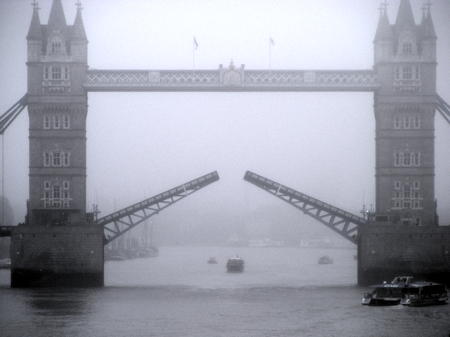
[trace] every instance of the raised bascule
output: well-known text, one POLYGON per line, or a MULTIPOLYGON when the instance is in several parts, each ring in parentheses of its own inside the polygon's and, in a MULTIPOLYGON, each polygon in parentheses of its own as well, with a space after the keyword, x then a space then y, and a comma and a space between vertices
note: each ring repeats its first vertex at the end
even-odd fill
POLYGON ((429 6, 425 6, 421 23, 416 25, 409 0, 402 0, 395 23, 389 23, 386 6, 382 5, 374 42, 374 69, 349 70, 252 70, 232 65, 212 70, 102 70, 88 68, 88 44, 79 2, 74 25, 67 25, 61 0, 53 0, 48 23, 41 25, 36 2, 27 38, 28 46, 28 90, 26 95, 0 117, 1 135, 24 108, 28 106, 30 167, 28 212, 25 223, 18 226, 0 225, 0 236, 12 236, 11 255, 12 259, 11 282, 12 287, 64 285, 103 286, 103 246, 143 221, 183 198, 219 179, 217 172, 213 172, 99 219, 94 219, 86 210, 86 134, 87 96, 89 92, 157 91, 222 92, 286 91, 297 92, 313 91, 370 92, 374 93, 374 109, 376 125, 376 210, 367 218, 357 216, 252 172, 246 172, 245 180, 274 195, 324 224, 345 238, 358 245, 358 284, 365 284, 389 278, 398 273, 406 273, 440 281, 450 281, 450 228, 438 226, 434 188, 434 119, 436 110, 450 123, 450 106, 436 93, 436 36, 429 6))

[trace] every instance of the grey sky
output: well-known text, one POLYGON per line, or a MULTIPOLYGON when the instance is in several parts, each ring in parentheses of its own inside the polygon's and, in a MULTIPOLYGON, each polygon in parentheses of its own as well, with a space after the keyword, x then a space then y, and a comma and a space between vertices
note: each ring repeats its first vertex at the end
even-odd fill
MULTIPOLYGON (((160 223, 182 221, 194 223, 205 213, 219 215, 223 224, 252 221, 252 212, 269 206, 277 212, 285 212, 290 207, 241 180, 245 170, 249 169, 352 212, 358 213, 364 200, 368 206, 374 202, 374 136, 373 95, 363 93, 90 93, 89 98, 88 131, 88 207, 96 201, 104 214, 214 170, 218 170, 222 180, 159 215, 155 221, 160 223)), ((227 66, 232 58, 236 65, 245 64, 247 69, 268 68, 268 41, 270 36, 276 42, 272 49, 272 68, 299 69, 371 69, 373 62, 373 39, 377 23, 379 0, 318 0, 314 1, 276 0, 170 0, 84 0, 83 18, 89 41, 89 64, 91 68, 120 69, 191 69, 193 40, 194 35, 199 45, 195 55, 196 68, 215 69, 222 63, 227 66)), ((0 112, 4 111, 26 92, 26 36, 32 12, 29 0, 0 0, 1 89, 0 112)), ((24 113, 5 134, 5 191, 16 213, 16 221, 23 221, 28 190, 28 116, 24 113)), ((436 121, 436 194, 442 223, 450 223, 450 126, 437 114, 436 121)), ((438 40, 438 92, 450 103, 450 1, 434 0, 433 14, 438 40)), ((40 22, 47 23, 51 0, 40 0, 40 22)), ((75 12, 74 1, 63 1, 67 22, 73 24, 75 12)), ((391 22, 395 19, 399 1, 390 1, 389 14, 391 22)), ((417 22, 423 1, 412 0, 417 22)), ((312 220, 298 212, 298 224, 315 224, 312 220)))

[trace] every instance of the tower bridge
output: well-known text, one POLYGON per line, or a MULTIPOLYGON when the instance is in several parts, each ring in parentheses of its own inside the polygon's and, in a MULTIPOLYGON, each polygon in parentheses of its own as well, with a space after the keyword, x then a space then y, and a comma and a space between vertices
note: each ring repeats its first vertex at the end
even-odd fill
POLYGON ((159 92, 284 92, 338 91, 343 92, 373 92, 376 129, 376 166, 375 170, 376 200, 375 215, 367 220, 251 172, 246 173, 245 179, 308 214, 358 245, 358 282, 362 284, 402 271, 430 277, 437 280, 450 279, 450 230, 438 226, 434 189, 434 119, 436 110, 450 123, 450 107, 436 92, 436 36, 430 8, 425 10, 420 24, 416 24, 409 0, 401 0, 395 24, 389 22, 386 8, 382 6, 374 41, 374 65, 372 69, 345 70, 315 70, 269 69, 251 70, 232 64, 209 70, 151 70, 89 69, 87 37, 79 5, 73 25, 67 24, 60 0, 53 0, 47 25, 42 24, 35 4, 27 37, 28 53, 27 57, 28 87, 27 94, 0 117, 0 131, 1 135, 26 106, 29 114, 30 163, 28 212, 25 223, 13 228, 2 225, 0 235, 12 235, 12 286, 24 286, 68 284, 103 286, 103 246, 154 214, 219 178, 217 173, 212 173, 95 221, 90 221, 86 209, 86 134, 87 96, 89 92, 125 92, 136 91, 159 92), (411 260, 405 261, 404 250, 421 251, 411 260))

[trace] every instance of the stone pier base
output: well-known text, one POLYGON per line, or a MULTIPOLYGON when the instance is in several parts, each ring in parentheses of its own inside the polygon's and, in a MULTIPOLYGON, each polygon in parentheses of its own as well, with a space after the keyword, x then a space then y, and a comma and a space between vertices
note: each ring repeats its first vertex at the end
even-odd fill
POLYGON ((101 287, 104 283, 103 228, 92 225, 51 227, 22 225, 14 229, 11 239, 11 287, 53 287, 60 286, 83 287, 101 287))
POLYGON ((371 224, 359 229, 358 256, 358 285, 366 285, 390 281, 396 276, 403 275, 409 275, 422 280, 439 282, 450 285, 450 227, 445 226, 439 227, 424 227, 387 224, 371 224))

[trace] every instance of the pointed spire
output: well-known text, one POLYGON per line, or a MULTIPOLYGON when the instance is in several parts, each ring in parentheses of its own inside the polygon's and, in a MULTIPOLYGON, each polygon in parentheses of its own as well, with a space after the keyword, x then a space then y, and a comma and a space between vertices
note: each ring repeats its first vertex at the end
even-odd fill
POLYGON ((380 6, 379 11, 380 9, 380 15, 376 33, 375 36, 375 41, 391 39, 393 37, 393 33, 391 25, 390 25, 387 13, 387 2, 383 2, 380 6))
POLYGON ((396 24, 397 28, 411 27, 415 27, 415 23, 414 16, 412 10, 411 5, 409 0, 401 0, 396 20, 396 24))
POLYGON ((61 2, 61 0, 53 0, 48 23, 48 27, 50 31, 55 30, 65 30, 66 28, 66 21, 63 8, 61 2))
POLYGON ((40 22, 39 14, 38 13, 39 9, 38 4, 36 0, 34 0, 32 4, 33 8, 33 13, 32 18, 27 36, 27 40, 42 40, 42 30, 40 22))
POLYGON ((424 4, 423 11, 422 24, 421 22, 422 37, 425 38, 430 38, 434 39, 437 37, 436 34, 431 14, 431 2, 427 2, 429 3, 424 4))
POLYGON ((82 7, 80 2, 79 0, 76 4, 77 8, 76 18, 75 19, 74 24, 72 28, 72 33, 71 38, 75 40, 87 40, 86 32, 85 31, 81 13, 82 9, 82 7))

